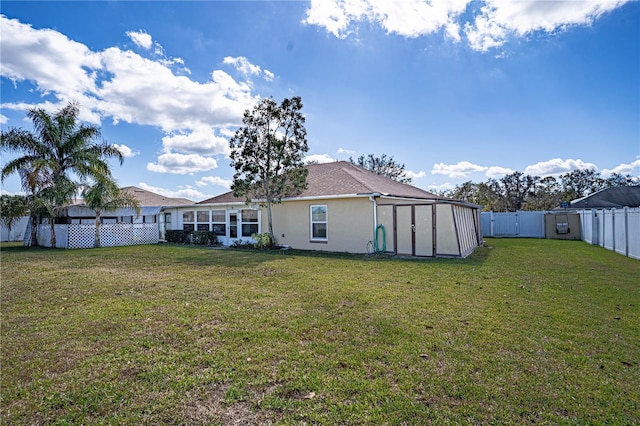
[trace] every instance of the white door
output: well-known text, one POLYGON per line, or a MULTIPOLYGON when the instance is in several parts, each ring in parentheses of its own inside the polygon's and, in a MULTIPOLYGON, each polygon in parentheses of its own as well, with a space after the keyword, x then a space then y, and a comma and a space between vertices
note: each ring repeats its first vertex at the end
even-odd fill
POLYGON ((239 211, 228 211, 228 225, 227 236, 228 244, 226 245, 231 245, 239 239, 239 211))

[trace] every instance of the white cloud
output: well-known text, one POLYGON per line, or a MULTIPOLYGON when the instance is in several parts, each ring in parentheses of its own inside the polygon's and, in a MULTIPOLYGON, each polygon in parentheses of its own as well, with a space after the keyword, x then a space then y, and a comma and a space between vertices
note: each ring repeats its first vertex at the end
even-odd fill
POLYGON ((509 168, 506 168, 498 166, 492 166, 487 168, 485 175, 490 178, 500 178, 506 175, 508 175, 514 173, 515 171, 509 168))
POLYGON ((555 176, 578 169, 597 169, 596 164, 585 162, 579 159, 576 160, 570 159, 563 160, 559 158, 555 158, 544 162, 540 162, 526 167, 524 173, 533 176, 538 176, 542 177, 551 176, 555 176))
POLYGON ((132 31, 126 33, 127 36, 137 45, 147 50, 148 50, 153 46, 152 37, 148 33, 141 31, 138 32, 132 31))
POLYGON ((219 177, 215 176, 206 176, 197 181, 196 185, 200 187, 211 185, 220 186, 225 188, 230 189, 233 182, 232 180, 219 177))
POLYGON ((202 155, 210 155, 223 154, 228 155, 230 151, 228 140, 224 137, 216 136, 212 128, 208 127, 204 127, 188 132, 181 132, 168 135, 162 138, 163 147, 166 152, 175 152, 190 153, 202 155))
POLYGON ((468 1, 462 0, 428 2, 421 0, 398 0, 394 1, 360 0, 312 0, 304 23, 324 27, 337 38, 344 38, 353 32, 353 24, 362 21, 376 22, 389 33, 395 33, 407 37, 416 37, 437 32, 444 29, 446 35, 459 41, 459 27, 456 21, 457 17, 465 11, 468 1))
POLYGON ((27 80, 35 83, 39 92, 56 94, 59 99, 85 99, 85 92, 95 90, 94 71, 101 68, 100 55, 92 51, 82 44, 69 39, 64 35, 56 31, 47 29, 37 30, 14 19, 9 19, 0 14, 0 25, 2 29, 2 36, 0 40, 0 49, 2 53, 2 60, 0 64, 0 75, 9 79, 15 83, 27 80))
POLYGON ((633 163, 627 164, 623 163, 617 166, 612 169, 603 169, 601 173, 605 176, 609 176, 614 173, 622 174, 625 175, 629 174, 633 174, 635 169, 639 169, 636 173, 637 176, 640 176, 640 159, 632 162, 633 163))
POLYGON ((422 171, 416 172, 418 173, 409 170, 405 170, 405 173, 406 177, 413 179, 413 180, 425 177, 426 176, 426 172, 422 171))
POLYGON ((334 162, 337 160, 327 154, 312 154, 314 155, 309 155, 305 157, 304 162, 308 164, 309 163, 315 162, 320 163, 327 163, 334 162))
POLYGON ((407 37, 417 37, 442 31, 445 36, 456 42, 462 39, 460 28, 464 28, 464 34, 470 47, 475 50, 484 51, 503 45, 509 37, 523 37, 535 32, 551 33, 564 30, 571 26, 580 25, 589 25, 602 15, 624 4, 627 0, 553 1, 525 1, 485 0, 482 8, 474 8, 472 0, 441 0, 437 1, 415 0, 312 0, 303 23, 323 27, 336 37, 344 39, 357 30, 357 24, 361 22, 371 22, 379 25, 388 32, 407 37))
POLYGON ((452 183, 448 182, 438 185, 433 184, 427 186, 428 190, 433 191, 443 191, 453 189, 457 186, 452 183))
POLYGON ((8 118, 4 115, 0 114, 0 124, 6 124, 8 122, 8 118))
POLYGON ((431 172, 433 174, 439 174, 446 175, 453 178, 463 178, 467 177, 469 173, 482 172, 488 170, 488 167, 478 165, 471 163, 467 161, 461 161, 456 164, 448 165, 443 163, 439 163, 435 164, 431 172))
POLYGON ((627 1, 605 0, 581 1, 517 1, 487 0, 485 6, 481 8, 481 14, 477 15, 473 24, 467 23, 464 28, 471 45, 475 50, 485 51, 491 48, 504 44, 508 36, 522 37, 535 32, 551 33, 565 30, 574 25, 590 25, 602 15, 624 4, 627 1))
POLYGON ((139 154, 139 151, 134 151, 129 147, 123 144, 113 144, 114 147, 120 150, 124 157, 133 157, 139 154))
POLYGON ((352 155, 356 154, 356 151, 354 150, 350 150, 342 148, 339 148, 337 151, 338 154, 345 154, 352 155))
POLYGON ((217 162, 214 158, 201 156, 196 154, 165 153, 158 156, 157 163, 147 163, 147 170, 160 173, 185 174, 191 174, 197 172, 201 172, 217 168, 217 162))
POLYGON ((138 186, 143 189, 149 191, 168 197, 173 198, 186 198, 192 200, 196 200, 203 199, 211 197, 210 196, 201 192, 194 188, 188 185, 182 187, 177 190, 170 190, 165 188, 149 185, 144 182, 140 182, 138 186))
POLYGON ((262 76, 266 81, 271 81, 275 78, 274 74, 270 71, 264 70, 259 66, 251 63, 247 58, 242 56, 236 57, 227 56, 223 59, 223 63, 233 65, 235 69, 242 73, 245 77, 256 76, 262 76))
MULTIPOLYGON (((56 31, 49 29, 38 29, 2 15, 0 19, 2 30, 0 49, 3 54, 0 64, 0 76, 8 78, 15 84, 25 81, 33 82, 39 93, 53 98, 54 102, 46 101, 36 105, 24 103, 3 103, 2 109, 22 111, 37 106, 53 112, 71 100, 77 100, 81 107, 80 119, 99 125, 103 118, 156 127, 164 131, 162 158, 149 165, 150 170, 172 173, 186 173, 177 153, 219 155, 228 154, 228 129, 241 124, 244 111, 254 105, 260 97, 252 92, 251 82, 235 79, 222 70, 212 70, 209 81, 199 82, 174 72, 172 66, 185 64, 180 58, 166 58, 161 46, 153 41, 151 36, 141 31, 126 33, 134 42, 144 48, 149 57, 115 47, 96 52, 56 31), (171 170, 171 164, 176 166, 177 170, 171 170)), ((215 167, 216 160, 195 155, 195 169, 188 172, 207 170, 215 167)), ((265 70, 261 73, 267 78, 273 75, 265 70)), ((182 72, 189 71, 183 67, 182 72)))

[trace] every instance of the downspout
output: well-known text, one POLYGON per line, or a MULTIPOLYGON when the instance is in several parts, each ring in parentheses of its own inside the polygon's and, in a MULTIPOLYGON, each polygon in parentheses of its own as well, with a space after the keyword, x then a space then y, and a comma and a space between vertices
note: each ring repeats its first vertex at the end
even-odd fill
POLYGON ((375 238, 375 234, 377 230, 377 203, 375 198, 381 196, 381 193, 373 193, 369 196, 369 200, 373 203, 373 220, 374 240, 375 238))

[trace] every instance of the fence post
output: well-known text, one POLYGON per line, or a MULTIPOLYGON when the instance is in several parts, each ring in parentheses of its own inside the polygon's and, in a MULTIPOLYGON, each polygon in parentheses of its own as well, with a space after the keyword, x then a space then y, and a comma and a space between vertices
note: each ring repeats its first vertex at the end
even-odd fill
POLYGON ((628 218, 628 207, 624 207, 624 222, 625 242, 625 256, 629 257, 629 239, 628 218))
POLYGON ((490 211, 490 236, 493 237, 494 237, 494 212, 492 211, 490 211))
POLYGON ((600 236, 600 228, 598 222, 598 210, 594 209, 591 209, 591 243, 595 246, 599 245, 600 241, 598 241, 598 240, 600 236))

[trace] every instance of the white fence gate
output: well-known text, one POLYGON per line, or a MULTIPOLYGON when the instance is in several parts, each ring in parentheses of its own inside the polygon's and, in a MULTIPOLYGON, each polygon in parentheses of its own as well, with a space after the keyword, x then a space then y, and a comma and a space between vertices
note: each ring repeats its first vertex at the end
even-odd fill
POLYGON ((520 211, 516 212, 503 212, 499 213, 493 212, 481 212, 481 226, 484 237, 517 237, 540 238, 545 238, 545 220, 544 218, 545 212, 537 211, 520 211))

